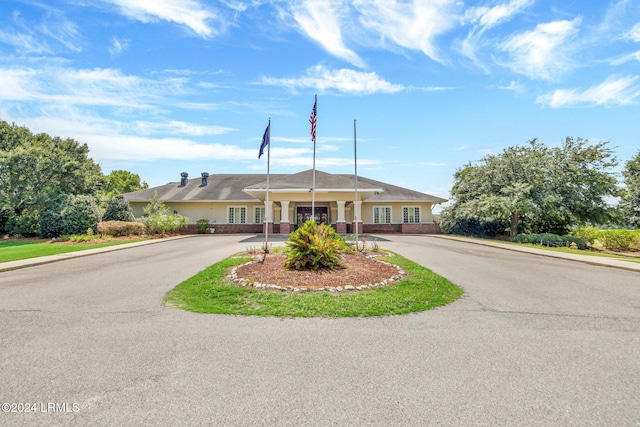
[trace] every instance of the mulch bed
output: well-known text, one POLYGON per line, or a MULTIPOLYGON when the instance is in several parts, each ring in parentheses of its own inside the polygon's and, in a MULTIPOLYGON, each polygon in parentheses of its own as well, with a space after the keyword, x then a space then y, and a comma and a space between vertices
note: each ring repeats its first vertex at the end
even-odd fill
POLYGON ((283 254, 277 253, 268 253, 263 263, 253 263, 237 267, 237 277, 255 281, 259 283, 278 285, 284 287, 289 286, 311 288, 333 287, 350 285, 356 287, 381 282, 399 273, 395 266, 376 261, 367 257, 361 253, 350 253, 344 254, 344 268, 333 270, 322 270, 316 271, 287 269, 284 265, 285 258, 283 254))

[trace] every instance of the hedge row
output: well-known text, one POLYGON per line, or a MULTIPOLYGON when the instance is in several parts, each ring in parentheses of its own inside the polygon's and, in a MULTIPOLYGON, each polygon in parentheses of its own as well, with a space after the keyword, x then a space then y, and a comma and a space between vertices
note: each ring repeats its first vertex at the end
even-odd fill
POLYGON ((631 248, 640 246, 640 230, 632 230, 621 229, 617 230, 601 230, 596 239, 605 247, 609 249, 620 250, 626 250, 631 248))
POLYGON ((517 236, 513 241, 519 243, 533 244, 552 247, 570 247, 573 243, 579 249, 587 249, 587 242, 583 239, 579 237, 567 235, 562 236, 550 233, 543 233, 541 234, 522 234, 517 236))
POLYGON ((141 235, 145 233, 146 229, 145 224, 140 222, 110 221, 105 221, 99 223, 97 227, 99 234, 104 235, 115 236, 113 237, 122 236, 141 235))

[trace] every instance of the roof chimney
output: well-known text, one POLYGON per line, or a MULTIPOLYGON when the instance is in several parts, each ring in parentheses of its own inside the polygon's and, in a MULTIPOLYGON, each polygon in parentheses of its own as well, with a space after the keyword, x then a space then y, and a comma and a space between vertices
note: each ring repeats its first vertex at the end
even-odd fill
POLYGON ((183 187, 187 185, 188 181, 188 174, 187 172, 183 172, 179 175, 181 175, 181 182, 180 186, 183 187))
POLYGON ((201 174, 202 180, 201 187, 207 186, 208 185, 208 181, 209 173, 205 172, 202 172, 201 174))

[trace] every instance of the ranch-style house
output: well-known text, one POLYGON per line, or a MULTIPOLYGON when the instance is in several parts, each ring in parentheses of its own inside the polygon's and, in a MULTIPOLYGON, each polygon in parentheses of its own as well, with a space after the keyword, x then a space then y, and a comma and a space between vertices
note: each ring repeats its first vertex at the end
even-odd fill
MULTIPOLYGON (((312 194, 313 170, 291 174, 269 174, 269 195, 267 203, 267 174, 213 174, 203 173, 197 179, 189 179, 187 173, 183 172, 180 181, 124 194, 137 217, 142 216, 144 207, 152 200, 155 194, 170 210, 189 218, 190 228, 195 229, 195 221, 202 219, 208 219, 211 233, 263 233, 267 225, 269 233, 288 234, 312 217, 312 194), (269 215, 267 224, 267 210, 269 215)), ((315 170, 315 220, 331 224, 338 233, 353 233, 358 219, 358 233, 408 233, 415 234, 440 233, 439 226, 433 222, 432 209, 436 205, 447 201, 445 199, 367 178, 357 176, 357 200, 355 175, 333 174, 315 170)))

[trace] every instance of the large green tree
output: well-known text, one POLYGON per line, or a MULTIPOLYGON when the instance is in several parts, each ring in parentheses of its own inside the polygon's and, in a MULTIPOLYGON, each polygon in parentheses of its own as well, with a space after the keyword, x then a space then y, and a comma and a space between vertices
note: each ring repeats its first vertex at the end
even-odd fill
POLYGON ((94 195, 105 185, 105 178, 99 166, 88 155, 89 147, 70 138, 52 137, 45 133, 33 134, 26 128, 0 121, 0 222, 0 226, 7 233, 37 234, 39 216, 50 204, 59 200, 61 196, 68 194, 81 195, 94 195))
POLYGON ((482 222, 504 223, 513 238, 518 231, 566 233, 572 226, 587 223, 605 223, 609 218, 612 210, 607 203, 607 198, 619 194, 612 168, 617 164, 607 141, 593 144, 586 140, 567 137, 561 146, 550 148, 534 139, 523 145, 508 148, 498 154, 485 156, 478 164, 469 164, 455 173, 452 193, 453 205, 443 211, 443 222, 448 225, 472 219, 482 222))
POLYGON ((632 225, 637 227, 640 226, 640 150, 633 158, 626 163, 625 168, 622 173, 624 178, 625 187, 620 204, 622 213, 622 221, 627 224, 632 225))
POLYGON ((141 180, 140 176, 131 172, 124 170, 112 170, 106 177, 106 184, 104 188, 104 192, 109 198, 126 193, 148 188, 148 184, 144 181, 141 180))

